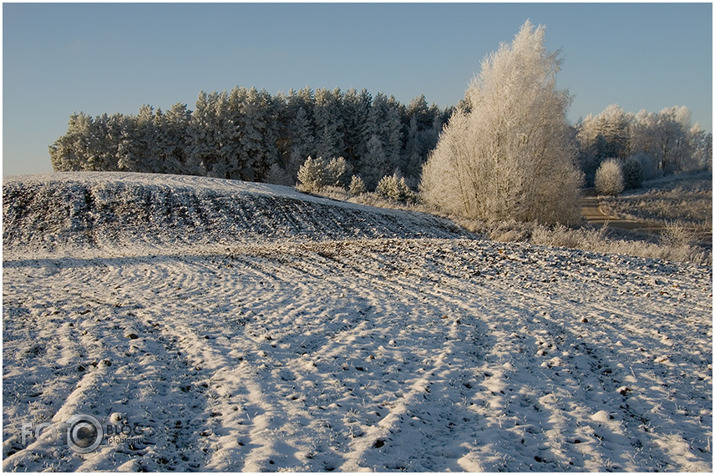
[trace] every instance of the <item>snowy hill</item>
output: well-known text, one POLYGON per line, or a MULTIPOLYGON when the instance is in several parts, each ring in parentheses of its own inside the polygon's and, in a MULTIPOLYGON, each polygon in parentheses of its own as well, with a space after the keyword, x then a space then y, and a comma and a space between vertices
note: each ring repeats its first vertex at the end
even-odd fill
POLYGON ((51 252, 65 248, 110 248, 186 246, 291 240, 364 239, 392 237, 454 237, 466 234, 449 221, 420 213, 380 209, 306 195, 282 186, 189 176, 128 173, 82 172, 10 177, 3 184, 3 210, 5 222, 3 241, 6 252, 21 246, 24 253, 29 248, 39 251, 51 252))
POLYGON ((203 179, 133 175, 68 175, 12 179, 5 182, 5 236, 3 321, 3 469, 15 471, 71 470, 244 471, 712 471, 712 267, 466 238, 446 222, 414 213, 392 212, 307 197, 285 188, 203 179), (59 438, 34 437, 43 422, 63 433, 73 415, 91 415, 105 431, 96 448, 83 454, 59 438), (38 231, 54 232, 54 241, 32 235, 38 231))

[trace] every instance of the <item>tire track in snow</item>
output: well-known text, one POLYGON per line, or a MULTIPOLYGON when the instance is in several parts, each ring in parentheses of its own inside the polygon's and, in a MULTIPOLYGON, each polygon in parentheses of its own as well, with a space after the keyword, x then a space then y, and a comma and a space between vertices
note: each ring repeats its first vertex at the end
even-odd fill
MULTIPOLYGON (((583 412, 583 416, 593 415, 603 407, 616 408, 605 422, 597 421, 593 424, 602 426, 595 432, 611 431, 614 441, 599 439, 598 445, 604 445, 609 458, 600 459, 595 452, 585 455, 594 459, 590 469, 601 470, 618 467, 632 470, 636 467, 667 465, 667 458, 656 444, 645 442, 650 436, 644 436, 642 429, 644 418, 628 403, 632 400, 617 392, 624 381, 630 386, 628 393, 636 390, 631 377, 632 369, 623 367, 623 351, 631 347, 636 357, 640 346, 628 341, 628 332, 621 326, 603 325, 614 316, 620 322, 633 321, 642 329, 653 324, 652 319, 661 320, 660 315, 640 315, 621 312, 624 307, 611 306, 610 312, 618 311, 620 315, 611 314, 610 318, 602 318, 592 312, 605 308, 600 305, 566 305, 554 317, 552 300, 538 294, 512 287, 507 292, 532 302, 531 307, 539 310, 540 321, 548 330, 551 340, 560 335, 572 347, 563 353, 567 360, 582 356, 590 363, 587 368, 572 368, 570 362, 544 355, 544 363, 552 374, 567 371, 587 380, 595 391, 584 395, 582 390, 579 400, 586 401, 593 400, 583 412), (578 323, 581 316, 589 318, 589 323, 578 323), (620 339, 616 341, 611 340, 612 336, 620 339), (599 397, 587 397, 596 393, 599 397), (624 434, 633 446, 629 446, 624 434), (608 447, 611 442, 618 445, 608 447), (590 374, 598 377, 589 379, 590 374), (605 327, 601 332, 600 326, 605 327)), ((639 342, 648 347, 654 347, 654 343, 646 344, 641 337, 639 342)), ((702 432, 702 426, 693 428, 690 432, 702 432)), ((702 448, 707 445, 707 440, 701 440, 702 448)), ((579 381, 578 390, 586 383, 579 381)), ((570 292, 566 283, 564 293, 570 292)), ((585 441, 582 433, 579 442, 585 441)), ((654 396, 662 393, 656 389, 654 396)), ((647 366, 652 368, 652 359, 647 366)), ((632 299, 627 305, 633 306, 632 299)), ((631 362, 640 360, 634 357, 631 362)), ((519 301, 511 297, 510 301, 519 301)), ((697 463, 690 467, 698 467, 697 463)))
MULTIPOLYGON (((629 461, 622 460, 619 462, 615 462, 611 460, 605 459, 600 459, 597 457, 595 458, 593 467, 601 467, 602 470, 604 466, 605 467, 610 467, 615 466, 619 463, 623 463, 626 467, 629 461)), ((542 401, 542 405, 548 405, 555 406, 555 403, 549 403, 549 395, 540 394, 538 399, 542 401)), ((593 414, 599 409, 590 410, 594 408, 585 408, 584 411, 583 417, 589 417, 593 414)), ((493 295, 486 300, 491 302, 498 301, 504 298, 498 295, 497 295, 493 295)), ((558 327, 550 331, 555 335, 564 334, 564 329, 558 327)), ((545 303, 547 308, 552 305, 549 299, 543 299, 538 298, 537 301, 541 303, 545 303)), ((534 456, 539 458, 536 465, 543 464, 548 459, 538 455, 534 456)), ((559 425, 560 428, 566 427, 568 420, 562 417, 562 421, 559 425)), ((534 294, 528 294, 524 293, 523 296, 533 299, 534 294)), ((569 462, 573 463, 573 461, 567 460, 562 456, 562 462, 565 464, 569 462)), ((556 452, 563 452, 562 448, 556 447, 556 452)), ((586 454, 586 458, 594 456, 592 454, 586 454)), ((524 468, 531 468, 534 464, 529 465, 524 468)), ((600 403, 594 403, 594 407, 599 407, 598 404, 600 403)), ((569 443, 570 443, 577 439, 575 436, 569 443)), ((594 365, 593 371, 598 370, 594 365)), ((574 322, 567 322, 567 324, 571 324, 574 322)), ((389 269, 389 265, 387 270, 395 270, 393 269, 389 269)), ((523 313, 523 308, 519 310, 523 313)), ((493 312, 499 314, 499 311, 493 312)), ((543 325, 543 322, 539 323, 543 325)), ((547 336, 550 334, 547 332, 547 336)), ((595 344, 599 344, 596 341, 595 344)), ((561 410, 560 413, 564 413, 561 410)), ((600 441, 599 444, 603 444, 600 441)), ((598 357, 595 358, 598 360, 598 357)))
MULTIPOLYGON (((324 366, 321 361, 337 355, 344 350, 344 345, 354 345, 358 339, 365 340, 365 333, 368 331, 366 323, 370 320, 366 320, 367 316, 359 316, 357 322, 343 321, 343 327, 338 334, 327 331, 320 332, 326 336, 325 340, 331 343, 318 349, 312 353, 313 368, 317 364, 324 366)), ((332 266, 336 264, 340 265, 339 260, 326 258, 326 249, 321 246, 317 253, 310 258, 303 257, 300 261, 299 265, 301 274, 306 275, 311 275, 322 276, 326 273, 325 266, 332 266), (310 267, 310 271, 305 270, 310 267)), ((367 296, 362 295, 363 300, 370 298, 374 304, 388 300, 390 295, 395 291, 402 290, 401 301, 400 306, 405 306, 404 287, 402 284, 396 285, 393 290, 383 290, 376 296, 369 292, 367 296)), ((382 314, 392 315, 395 308, 380 308, 379 311, 372 306, 367 306, 373 314, 370 319, 378 317, 382 314)), ((336 371, 353 371, 353 366, 343 363, 341 368, 336 371)), ((388 344, 386 335, 378 335, 378 339, 383 343, 388 344)), ((368 366, 364 363, 357 362, 360 365, 356 371, 364 371, 363 366, 368 366)), ((277 268, 268 270, 267 274, 274 274, 278 272, 277 268)), ((424 382, 424 376, 417 378, 417 382, 412 384, 419 384, 420 381, 424 382)), ((386 416, 382 417, 383 420, 391 420, 390 413, 386 416)), ((347 392, 352 391, 361 389, 359 388, 347 388, 347 392)), ((311 281, 310 286, 320 285, 320 283, 311 281)), ((321 293, 321 289, 314 289, 313 293, 321 293)), ((363 311, 359 310, 354 314, 362 315, 363 311)), ((358 305, 358 309, 365 306, 362 303, 358 305)), ((404 341, 411 341, 409 337, 405 337, 404 341)), ((340 399, 341 394, 337 393, 335 396, 340 399)), ((333 285, 339 286, 339 283, 333 283, 333 285)), ((359 433, 364 432, 358 428, 359 433)), ((300 375, 295 377, 300 380, 300 375)), ((393 402, 393 405, 399 403, 393 402)), ((404 309, 400 310, 405 313, 404 309)), ((330 380, 330 377, 325 378, 330 380)))
MULTIPOLYGON (((419 368, 419 374, 410 376, 402 385, 409 387, 398 389, 401 393, 397 399, 382 407, 374 424, 363 425, 357 431, 357 437, 351 444, 350 460, 342 466, 341 470, 352 470, 362 465, 376 469, 395 469, 408 467, 410 461, 395 461, 388 447, 381 449, 386 441, 386 434, 392 434, 391 439, 402 438, 401 432, 407 433, 409 438, 415 432, 403 424, 407 413, 418 413, 424 408, 433 405, 434 401, 425 400, 431 392, 446 393, 438 388, 444 384, 461 385, 459 378, 451 375, 455 370, 446 367, 445 358, 456 359, 451 353, 464 354, 472 353, 476 342, 466 337, 469 351, 453 351, 454 341, 457 337, 456 330, 461 323, 452 323, 453 330, 447 338, 447 345, 439 349, 439 354, 423 359, 429 369, 419 368), (380 457, 371 456, 380 451, 380 457), (430 387, 437 388, 430 392, 430 387)), ((376 262, 377 270, 363 269, 358 272, 350 272, 351 277, 357 275, 363 282, 357 286, 362 292, 363 297, 371 299, 374 303, 371 307, 371 320, 378 319, 383 315, 392 315, 396 312, 409 320, 409 315, 418 315, 420 328, 438 323, 442 327, 446 318, 443 306, 435 305, 442 297, 433 298, 431 303, 426 302, 431 299, 420 290, 399 279, 389 280, 378 288, 371 283, 386 269, 394 274, 395 268, 378 255, 368 252, 370 262, 376 262), (394 305, 387 304, 399 295, 394 305)), ((407 341, 418 348, 428 335, 416 339, 414 333, 403 336, 394 335, 389 343, 384 335, 381 342, 388 343, 388 351, 396 354, 391 359, 399 360, 400 347, 407 341)), ((364 335, 366 328, 360 326, 333 339, 324 352, 336 352, 347 343, 352 343, 357 339, 354 335, 364 335)), ((355 260, 363 262, 351 252, 343 253, 320 246, 317 259, 324 260, 327 253, 340 266, 355 260)), ((389 241, 374 244, 379 247, 389 245, 389 241)), ((453 316, 450 322, 459 322, 459 318, 453 316)), ((406 321, 404 327, 409 328, 410 324, 406 321)), ((442 449, 443 442, 435 447, 442 449)), ((379 349, 386 351, 382 344, 379 349)), ((389 377, 384 372, 382 378, 389 377)), ((356 423, 360 419, 356 413, 356 423)), ((455 309, 450 307, 450 313, 455 309)))
MULTIPOLYGON (((60 360, 58 370, 82 375, 68 394, 52 386, 45 391, 51 402, 61 401, 63 405, 54 407, 46 416, 56 422, 63 422, 73 414, 82 413, 95 415, 103 423, 108 422, 110 414, 118 414, 129 424, 138 423, 145 427, 143 437, 116 446, 104 444, 98 452, 73 460, 72 470, 98 470, 121 467, 136 470, 172 467, 185 470, 195 469, 203 464, 200 454, 197 429, 203 422, 175 431, 174 422, 193 407, 199 407, 202 400, 179 389, 195 387, 190 373, 176 353, 171 351, 172 343, 157 329, 159 325, 143 312, 147 310, 142 304, 124 305, 120 282, 132 277, 132 266, 113 267, 111 262, 77 261, 64 263, 64 272, 34 285, 33 296, 40 306, 58 307, 55 313, 69 312, 64 328, 72 329, 71 336, 59 331, 50 345, 60 349, 77 348, 65 361, 60 360), (73 282, 69 298, 62 282, 73 282), (160 453, 176 454, 176 459, 166 457, 160 453), (84 307, 77 312, 71 309, 77 305, 84 307), (102 272, 91 272, 94 267, 102 272)), ((36 452, 44 453, 48 448, 34 444, 19 451, 4 461, 4 468, 17 467, 34 470, 44 467, 42 460, 37 460, 36 452)), ((66 446, 51 447, 58 461, 72 454, 66 446)), ((47 374, 55 370, 45 364, 34 363, 38 372, 47 374)), ((191 421, 194 417, 190 416, 183 421, 191 421)), ((136 293, 131 299, 138 301, 136 293)), ((140 261, 136 267, 144 267, 140 261)))
MULTIPOLYGON (((7 307, 5 311, 6 359, 13 369, 21 367, 17 350, 28 337, 27 316, 34 318, 36 334, 50 335, 53 327, 39 317, 58 307, 57 324, 86 321, 86 341, 57 332, 70 362, 80 351, 97 358, 110 355, 114 363, 96 376, 66 404, 84 397, 107 413, 122 405, 104 395, 91 396, 93 385, 127 386, 126 397, 139 402, 156 423, 153 444, 131 453, 108 449, 84 460, 70 454, 59 468, 156 468, 258 470, 404 469, 411 470, 592 470, 703 467, 708 457, 668 432, 647 434, 619 406, 625 398, 612 389, 631 372, 620 359, 644 346, 654 351, 671 347, 650 330, 659 329, 672 340, 689 333, 674 323, 681 312, 688 312, 690 324, 705 332, 703 317, 708 288, 692 288, 691 302, 653 295, 659 306, 619 313, 628 304, 651 301, 621 290, 618 264, 588 257, 582 267, 594 259, 605 272, 603 281, 578 277, 578 266, 564 269, 539 262, 554 255, 567 257, 569 252, 474 241, 422 240, 379 240, 362 242, 253 246, 218 252, 216 247, 196 250, 196 256, 152 256, 81 261, 47 261, 39 267, 16 261, 5 269, 7 307), (191 447, 195 457, 181 461, 181 444, 191 447), (79 315, 90 305, 102 322, 79 315), (123 338, 130 325, 140 338, 123 338), (604 400, 614 420, 601 413, 604 400), (599 374, 598 364, 612 373, 599 374), (184 430, 173 427, 181 419, 184 430)), ((685 411, 706 413, 686 415, 665 403, 653 418, 668 424, 704 418, 701 427, 686 425, 687 433, 710 438, 707 401, 692 401, 685 411)), ((652 373, 641 408, 631 404, 631 413, 639 415, 668 390, 659 384, 676 384, 679 375, 643 361, 643 369, 652 373)), ((686 395, 708 395, 706 380, 667 394, 678 404, 686 395)), ((688 340, 707 361, 706 334, 688 340)), ((698 359, 682 356, 671 362, 686 373, 698 359)), ((673 276, 682 288, 692 287, 698 273, 673 276)), ((633 275, 665 280, 666 270, 647 269, 633 275)), ((69 392, 57 391, 53 400, 67 401, 69 392)), ((42 454, 33 467, 46 468, 42 454)), ((18 412, 13 402, 4 415, 18 412)), ((9 459, 29 460, 18 452, 9 459)), ((32 389, 16 385, 20 393, 32 389)), ((34 406, 26 414, 39 414, 34 406)))

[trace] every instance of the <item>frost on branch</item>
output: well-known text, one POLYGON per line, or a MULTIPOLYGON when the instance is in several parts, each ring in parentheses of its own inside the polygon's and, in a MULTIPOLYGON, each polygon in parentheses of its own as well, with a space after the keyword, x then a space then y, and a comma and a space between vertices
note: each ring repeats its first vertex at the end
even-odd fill
POLYGON ((423 170, 421 189, 425 201, 449 213, 490 221, 510 219, 521 221, 537 221, 547 223, 575 223, 580 219, 579 192, 582 176, 575 163, 576 149, 565 115, 570 98, 566 90, 557 90, 555 76, 559 69, 558 53, 548 52, 544 46, 544 27, 535 28, 527 21, 510 45, 502 44, 497 52, 484 59, 480 75, 473 80, 466 93, 465 106, 455 112, 441 135, 437 146, 423 170))

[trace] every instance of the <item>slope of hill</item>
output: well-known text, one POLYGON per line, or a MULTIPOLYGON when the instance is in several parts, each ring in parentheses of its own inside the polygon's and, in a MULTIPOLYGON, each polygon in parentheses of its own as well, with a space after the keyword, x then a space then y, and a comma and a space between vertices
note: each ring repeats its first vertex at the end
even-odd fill
MULTIPOLYGON (((4 231, 14 251, 4 257, 3 354, 3 469, 17 471, 123 470, 200 471, 400 471, 603 471, 712 471, 712 267, 467 238, 442 221, 416 214, 385 212, 304 197, 287 189, 208 180, 182 189, 179 177, 147 178, 142 187, 171 189, 162 195, 173 203, 190 203, 188 196, 213 196, 225 186, 281 207, 295 197, 294 210, 309 208, 319 221, 302 218, 293 231, 261 240, 260 227, 240 236, 247 239, 217 246, 201 232, 211 233, 210 219, 179 223, 165 231, 148 221, 139 246, 119 228, 126 249, 109 243, 111 223, 68 212, 51 229, 70 229, 54 238, 54 252, 39 258, 25 256, 18 228, 4 231), (96 449, 81 454, 49 428, 62 435, 73 415, 92 415, 104 430, 96 449), (345 208, 352 213, 350 233, 365 236, 377 228, 390 237, 355 240, 316 231, 344 229, 329 219, 345 220, 345 208), (380 216, 393 216, 402 228, 388 226, 380 216), (92 227, 67 228, 72 222, 93 223, 92 227), (300 222, 317 229, 303 234, 300 222), (83 241, 75 236, 84 233, 95 238, 83 241)), ((15 207, 10 223, 22 223, 33 250, 39 248, 28 232, 48 219, 38 200, 32 211, 15 207)), ((143 178, 88 178, 92 189, 116 189, 143 178)), ((17 191, 49 180, 32 178, 8 183, 17 191)), ((64 194, 51 210, 79 207, 64 194)), ((117 205, 98 214, 129 220, 117 205)), ((190 209, 210 210, 219 201, 209 198, 190 209)), ((153 201, 125 208, 135 210, 160 206, 153 201)), ((116 196, 106 201, 125 203, 137 201, 116 196)), ((270 211, 252 204, 253 216, 270 211)))
POLYGON ((294 241, 341 239, 365 239, 393 237, 453 237, 467 235, 451 222, 426 214, 375 208, 310 196, 282 186, 189 176, 128 173, 76 172, 6 178, 3 185, 4 249, 11 252, 20 246, 25 253, 29 248, 39 252, 57 252, 67 248, 112 250, 130 247, 166 247, 233 244, 237 242, 294 241))

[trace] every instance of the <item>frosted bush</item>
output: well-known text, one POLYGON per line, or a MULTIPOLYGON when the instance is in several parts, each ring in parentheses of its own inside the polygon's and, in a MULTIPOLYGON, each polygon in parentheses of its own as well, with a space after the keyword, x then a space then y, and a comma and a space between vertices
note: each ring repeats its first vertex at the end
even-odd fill
POLYGON ((349 186, 349 190, 350 194, 355 196, 363 194, 367 191, 366 186, 363 180, 359 176, 353 175, 349 186))
POLYGON ((595 186, 596 190, 599 194, 616 196, 622 192, 624 188, 624 179, 622 170, 620 165, 616 159, 611 158, 603 161, 596 172, 595 181, 595 186))
POLYGON ((696 237, 694 233, 685 226, 675 222, 667 222, 664 230, 661 235, 661 244, 674 248, 690 246, 696 241, 696 237))
POLYGON ((501 242, 514 242, 527 241, 529 238, 534 224, 530 223, 519 222, 512 220, 505 220, 489 223, 487 234, 490 240, 501 242))
POLYGON ((299 189, 306 192, 319 192, 324 188, 330 186, 341 186, 342 179, 348 170, 348 165, 343 157, 335 158, 329 162, 321 157, 314 159, 309 156, 298 171, 299 189))
POLYGON ((395 201, 405 202, 414 200, 414 195, 406 183, 404 177, 399 177, 395 174, 391 176, 384 176, 378 183, 376 190, 375 190, 378 195, 384 198, 395 201))
POLYGON ((334 158, 326 165, 326 176, 327 186, 334 186, 343 187, 343 181, 348 174, 351 167, 347 164, 346 160, 342 157, 334 158))
POLYGON ((321 189, 325 186, 324 177, 325 162, 320 158, 314 159, 309 156, 300 168, 297 175, 299 182, 298 186, 302 191, 309 192, 319 191, 321 189))

